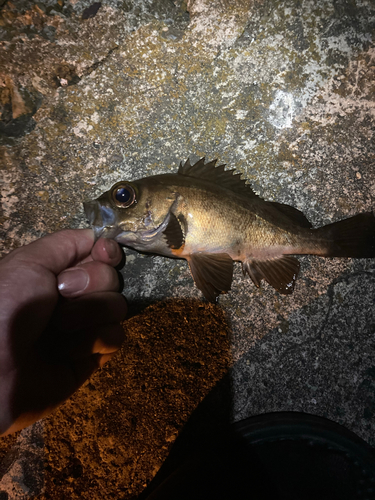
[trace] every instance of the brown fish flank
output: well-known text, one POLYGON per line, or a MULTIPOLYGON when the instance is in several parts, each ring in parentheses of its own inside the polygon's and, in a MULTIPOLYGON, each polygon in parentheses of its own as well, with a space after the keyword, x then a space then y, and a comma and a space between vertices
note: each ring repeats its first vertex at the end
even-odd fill
POLYGON ((233 261, 242 261, 243 273, 248 274, 257 287, 263 278, 280 293, 287 294, 292 292, 299 269, 299 261, 290 255, 305 254, 342 257, 375 257, 375 216, 371 213, 364 213, 314 230, 302 212, 290 206, 264 200, 257 196, 239 173, 232 170, 225 170, 223 164, 215 168, 216 160, 205 164, 203 158, 193 165, 188 161, 180 166, 177 174, 162 174, 128 182, 119 182, 97 199, 84 204, 86 214, 97 236, 113 238, 120 243, 136 250, 187 260, 196 285, 208 300, 214 301, 220 293, 230 290, 233 274, 233 261))

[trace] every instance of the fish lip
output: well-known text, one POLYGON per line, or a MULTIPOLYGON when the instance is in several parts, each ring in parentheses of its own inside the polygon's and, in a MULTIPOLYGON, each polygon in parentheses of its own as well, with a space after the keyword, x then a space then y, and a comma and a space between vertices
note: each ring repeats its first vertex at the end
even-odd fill
POLYGON ((102 220, 101 216, 97 201, 95 200, 90 200, 83 203, 84 211, 87 219, 91 227, 94 232, 94 242, 96 242, 101 236, 105 230, 105 226, 98 224, 98 219, 102 220))
POLYGON ((112 236, 108 235, 109 232, 107 227, 99 226, 92 226, 92 228, 94 232, 95 242, 101 237, 105 237, 109 238, 112 236))
POLYGON ((85 213, 91 225, 96 226, 107 227, 114 226, 116 222, 116 215, 112 207, 102 204, 97 200, 91 200, 83 203, 85 213))
POLYGON ((84 210, 89 223, 94 231, 94 241, 96 242, 100 237, 111 238, 115 238, 121 230, 113 225, 109 225, 104 223, 103 218, 114 222, 114 216, 112 217, 109 216, 109 210, 105 213, 102 209, 102 205, 96 200, 90 200, 83 203, 84 210))
POLYGON ((92 225, 94 224, 95 216, 96 216, 95 211, 96 205, 95 201, 90 201, 92 200, 84 202, 83 203, 84 211, 87 219, 90 225, 92 225))
POLYGON ((100 238, 116 239, 120 231, 120 229, 114 227, 106 226, 98 226, 92 225, 92 229, 94 232, 94 240, 95 242, 100 238))

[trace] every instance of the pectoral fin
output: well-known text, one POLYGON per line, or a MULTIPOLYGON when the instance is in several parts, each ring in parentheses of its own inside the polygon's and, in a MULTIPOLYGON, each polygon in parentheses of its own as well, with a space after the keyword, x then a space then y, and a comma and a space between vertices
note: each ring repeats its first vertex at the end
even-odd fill
POLYGON ((191 254, 187 259, 189 264, 190 270, 197 287, 201 290, 207 300, 215 302, 218 295, 222 292, 226 292, 230 290, 233 276, 233 259, 226 253, 215 254, 200 252, 199 253, 191 254))
POLYGON ((256 260, 248 261, 243 263, 243 271, 248 273, 255 285, 259 287, 261 279, 264 279, 281 294, 289 294, 293 292, 295 281, 298 275, 300 265, 298 260, 296 258, 289 256, 281 256, 283 257, 267 260, 256 260))

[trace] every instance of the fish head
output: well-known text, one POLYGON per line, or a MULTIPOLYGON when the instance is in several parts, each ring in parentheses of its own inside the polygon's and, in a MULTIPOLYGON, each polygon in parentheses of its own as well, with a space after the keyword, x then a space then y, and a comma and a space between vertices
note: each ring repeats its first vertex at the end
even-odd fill
POLYGON ((162 246, 166 244, 163 238, 163 233, 169 224, 171 212, 179 195, 174 190, 158 180, 155 176, 138 180, 133 182, 121 181, 113 185, 111 189, 105 192, 97 199, 84 202, 84 208, 87 218, 95 233, 95 239, 102 237, 115 239, 119 243, 137 250, 153 252, 162 250, 162 246))

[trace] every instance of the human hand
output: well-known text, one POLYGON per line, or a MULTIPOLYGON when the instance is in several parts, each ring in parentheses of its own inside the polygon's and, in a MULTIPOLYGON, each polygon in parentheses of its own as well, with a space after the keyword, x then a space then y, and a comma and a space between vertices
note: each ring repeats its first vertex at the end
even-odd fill
POLYGON ((45 416, 74 393, 93 372, 111 358, 120 346, 124 338, 124 331, 120 324, 126 313, 126 301, 119 291, 119 279, 114 267, 120 263, 122 256, 121 248, 113 240, 99 239, 94 245, 94 235, 92 229, 59 231, 15 250, 0 260, 0 435, 5 435, 23 428, 45 416))

